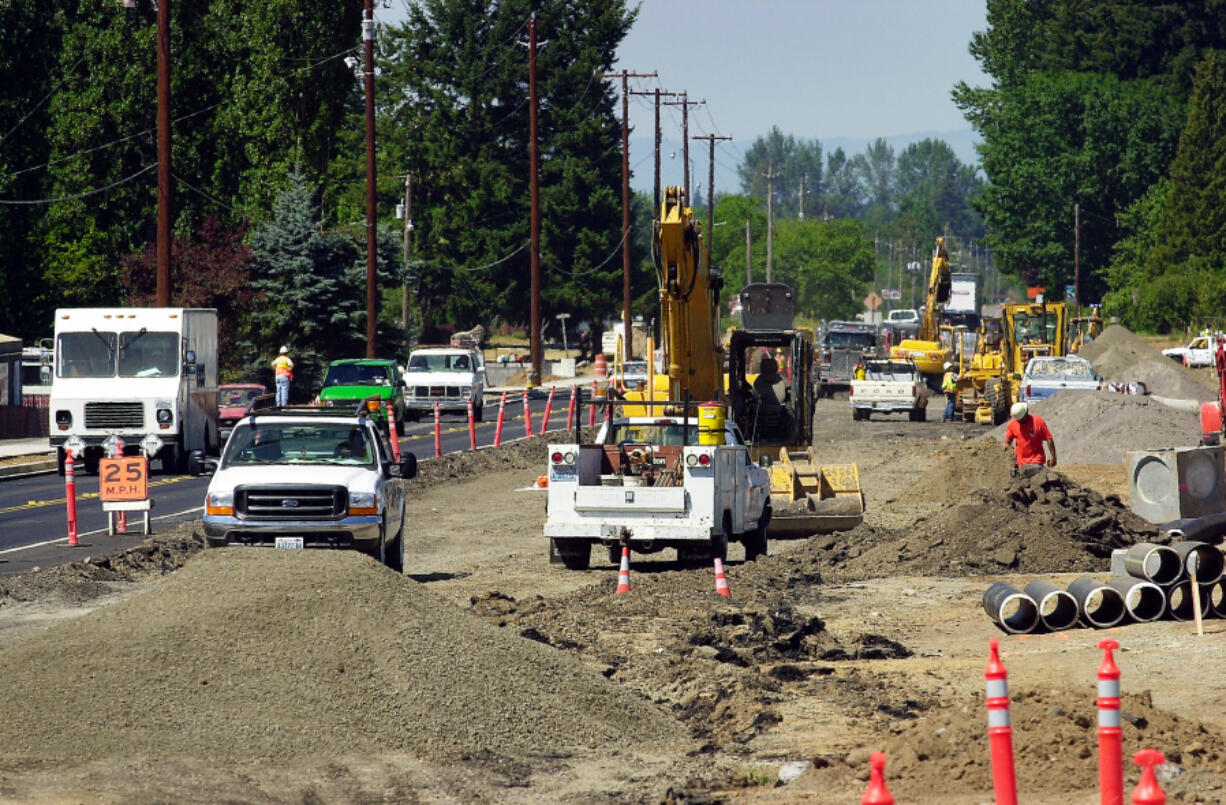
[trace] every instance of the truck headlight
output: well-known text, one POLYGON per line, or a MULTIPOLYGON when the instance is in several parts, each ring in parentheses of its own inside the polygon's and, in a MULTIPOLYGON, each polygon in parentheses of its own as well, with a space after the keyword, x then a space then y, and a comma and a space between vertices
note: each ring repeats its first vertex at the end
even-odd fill
POLYGON ((462 395, 464 399, 472 399, 472 386, 462 387, 462 395))
POLYGON ((375 493, 362 492, 351 492, 349 495, 349 514, 354 515, 377 515, 376 498, 375 493))
POLYGON ((57 427, 61 430, 68 430, 72 424, 72 415, 70 411, 61 409, 55 412, 55 420, 57 427))
POLYGON ((156 420, 159 426, 163 429, 169 428, 173 420, 173 412, 168 408, 157 408, 155 416, 156 420))
POLYGON ((233 503, 233 495, 232 491, 226 491, 222 492, 211 492, 206 495, 206 513, 210 515, 222 515, 231 516, 234 514, 233 503))

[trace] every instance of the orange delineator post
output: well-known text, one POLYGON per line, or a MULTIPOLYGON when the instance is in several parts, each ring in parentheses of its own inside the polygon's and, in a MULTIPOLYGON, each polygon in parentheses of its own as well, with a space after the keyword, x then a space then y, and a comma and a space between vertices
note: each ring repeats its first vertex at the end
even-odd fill
POLYGON ((470 398, 467 402, 467 418, 470 441, 470 449, 475 450, 477 446, 476 441, 475 419, 473 403, 470 398))
POLYGON ((1141 749, 1133 758, 1134 763, 1143 767, 1139 782, 1132 794, 1131 799, 1134 805, 1166 805, 1166 796, 1155 777, 1154 766, 1165 763, 1165 756, 1160 752, 1153 749, 1141 749))
POLYGON ((529 390, 525 388, 523 395, 523 407, 525 434, 526 438, 533 438, 533 434, 529 402, 529 390))
POLYGON ((548 426, 553 402, 556 390, 556 386, 551 386, 543 416, 540 432, 543 436, 548 430, 548 426))
POLYGON ((499 408, 494 443, 495 448, 500 446, 503 427, 505 418, 506 392, 502 392, 499 404, 499 408))
POLYGON ((588 428, 595 427, 596 405, 598 386, 597 381, 593 381, 592 388, 592 397, 590 406, 588 428))
POLYGON ((435 457, 441 457, 441 417, 440 404, 436 401, 434 405, 434 425, 435 457))
POLYGON ((396 428, 396 423, 393 404, 389 400, 387 411, 388 426, 390 442, 394 460, 398 463, 401 461, 401 452, 399 443, 399 439, 396 428))
POLYGON ((1105 652, 1097 674, 1097 696, 1099 763, 1100 805, 1122 805, 1124 796, 1120 685, 1120 671, 1114 661, 1112 651, 1121 647, 1117 640, 1105 638, 1097 646, 1105 652))
POLYGON ((75 547, 79 546, 78 537, 75 486, 75 474, 74 465, 75 461, 71 450, 65 450, 66 455, 65 462, 65 481, 67 512, 68 546, 75 547))
MULTIPOLYGON (((121 510, 116 513, 116 533, 123 534, 127 533, 126 512, 121 510)), ((124 453, 124 444, 122 439, 116 438, 114 457, 123 457, 124 453)))
POLYGON ((895 800, 885 783, 884 772, 886 757, 883 752, 874 752, 870 757, 870 781, 861 801, 861 805, 895 805, 895 800))
POLYGON ((985 671, 986 689, 986 705, 988 712, 988 731, 996 805, 1017 805, 1017 799, 1010 715, 1010 703, 1007 684, 1007 672, 999 657, 997 638, 989 641, 990 651, 989 662, 985 671))
POLYGON ((578 384, 572 386, 569 404, 566 429, 568 432, 573 429, 578 387, 578 384))

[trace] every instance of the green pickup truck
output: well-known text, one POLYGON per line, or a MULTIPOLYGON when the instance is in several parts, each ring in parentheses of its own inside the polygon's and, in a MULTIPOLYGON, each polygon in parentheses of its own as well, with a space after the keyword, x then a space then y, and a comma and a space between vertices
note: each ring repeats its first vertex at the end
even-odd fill
POLYGON ((376 395, 382 400, 379 412, 373 418, 380 422, 385 422, 388 402, 395 408, 397 434, 403 435, 405 418, 404 388, 400 369, 394 360, 374 359, 345 359, 330 362, 319 393, 319 402, 324 406, 339 406, 349 408, 356 401, 376 395))

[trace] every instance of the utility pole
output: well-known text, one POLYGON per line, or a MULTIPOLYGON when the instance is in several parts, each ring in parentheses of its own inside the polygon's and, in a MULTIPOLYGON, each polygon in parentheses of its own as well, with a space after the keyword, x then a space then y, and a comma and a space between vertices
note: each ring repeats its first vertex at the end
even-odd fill
POLYGON ((158 185, 156 298, 158 307, 169 307, 171 303, 172 283, 170 269, 172 226, 172 199, 170 85, 170 0, 161 0, 157 5, 157 123, 158 185))
POLYGON ((531 245, 530 265, 531 275, 530 306, 530 347, 532 367, 529 374, 528 386, 534 388, 540 385, 542 377, 543 360, 541 316, 541 286, 542 282, 539 249, 540 220, 539 215, 539 180, 538 147, 536 60, 537 40, 534 13, 529 19, 529 95, 530 153, 530 235, 531 245))
POLYGON ((1075 203, 1074 208, 1074 233, 1075 237, 1074 250, 1074 290, 1075 316, 1080 317, 1080 292, 1079 269, 1079 247, 1080 243, 1079 230, 1079 203, 1075 203))
POLYGON ((769 284, 772 280, 773 256, 773 162, 768 164, 768 192, 767 203, 768 209, 766 259, 766 280, 769 284))
POLYGON ((688 110, 690 106, 696 106, 705 104, 705 100, 689 101, 687 91, 680 92, 681 101, 665 102, 665 105, 681 106, 683 114, 683 151, 684 173, 685 206, 692 206, 690 193, 691 189, 689 151, 688 118, 688 110))
POLYGON ((753 283, 752 271, 751 246, 752 248, 751 229, 751 223, 749 219, 746 219, 745 235, 746 239, 745 243, 746 247, 745 255, 746 263, 746 281, 747 285, 753 283))
POLYGON ((373 16, 373 0, 366 0, 363 24, 365 96, 366 171, 367 255, 366 290, 367 302, 367 339, 366 358, 376 358, 377 292, 377 238, 376 187, 374 51, 375 23, 373 16))
POLYGON ((712 250, 714 223, 713 217, 714 203, 714 158, 716 141, 732 140, 732 136, 720 136, 709 134, 707 135, 697 135, 692 138, 696 140, 706 140, 709 144, 709 167, 707 208, 708 206, 706 241, 707 241, 708 269, 712 262, 712 250))
POLYGON ((402 287, 402 305, 401 328, 405 333, 405 347, 408 348, 408 337, 407 333, 408 327, 409 293, 408 271, 410 256, 410 238, 413 228, 411 212, 411 174, 406 173, 405 178, 404 211, 404 228, 402 252, 403 256, 402 260, 404 276, 402 287))
POLYGON ((800 178, 799 185, 799 219, 803 220, 805 216, 804 213, 804 177, 802 173, 800 178))
POLYGON ((637 73, 624 70, 617 73, 598 73, 596 78, 620 78, 622 83, 622 122, 621 127, 622 149, 622 202, 623 210, 622 243, 623 265, 623 322, 624 358, 632 358, 633 348, 631 305, 631 280, 629 231, 630 227, 630 200, 628 138, 628 78, 633 77, 638 78, 657 77, 657 72, 637 73))
POLYGON ((654 144, 655 150, 654 154, 653 217, 659 213, 661 201, 661 145, 660 98, 664 96, 676 97, 678 93, 666 91, 657 88, 651 91, 630 91, 630 95, 643 95, 654 96, 655 103, 654 108, 654 144))

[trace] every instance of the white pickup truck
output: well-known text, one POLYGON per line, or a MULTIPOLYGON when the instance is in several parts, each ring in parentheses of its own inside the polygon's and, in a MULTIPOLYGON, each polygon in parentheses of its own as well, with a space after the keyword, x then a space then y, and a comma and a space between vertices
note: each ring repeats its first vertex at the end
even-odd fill
POLYGON ((1162 350, 1163 355, 1189 367, 1204 367, 1214 365, 1213 348, 1213 337, 1205 335, 1201 335, 1191 341, 1187 346, 1170 348, 1162 350))
POLYGON ((865 378, 851 380, 849 398, 854 420, 869 420, 873 412, 880 413, 907 412, 911 421, 925 421, 928 398, 928 390, 923 377, 914 362, 910 360, 865 360, 865 378))
POLYGON ((767 553, 766 529, 771 516, 769 472, 752 461, 749 449, 734 424, 725 425, 724 445, 698 445, 696 420, 677 417, 629 417, 606 422, 594 444, 549 444, 548 449, 548 500, 544 534, 550 541, 550 559, 575 570, 588 568, 593 544, 607 546, 611 563, 619 562, 623 544, 636 552, 653 553, 665 548, 675 548, 681 561, 707 560, 714 555, 725 559, 729 541, 741 541, 749 560, 767 553))

